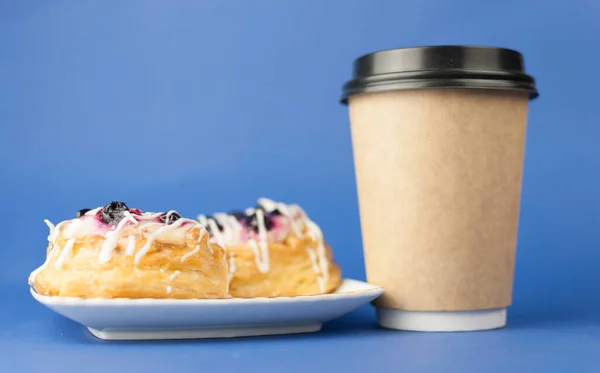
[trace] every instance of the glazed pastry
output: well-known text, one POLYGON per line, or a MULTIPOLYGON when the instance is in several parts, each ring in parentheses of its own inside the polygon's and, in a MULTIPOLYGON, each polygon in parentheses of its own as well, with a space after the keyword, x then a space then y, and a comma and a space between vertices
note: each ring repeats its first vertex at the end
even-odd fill
POLYGON ((198 220, 211 234, 211 241, 225 248, 228 257, 230 282, 229 289, 231 296, 244 298, 313 295, 333 292, 341 284, 341 272, 339 266, 334 262, 331 249, 327 244, 320 229, 298 205, 286 205, 261 197, 256 207, 250 208, 243 212, 216 213, 211 216, 198 215, 198 220))
POLYGON ((56 226, 45 220, 50 229, 49 242, 45 263, 29 275, 29 282, 37 292, 43 295, 88 298, 223 298, 228 296, 227 262, 223 248, 209 241, 209 233, 198 221, 182 218, 175 210, 164 213, 143 213, 137 209, 128 208, 123 202, 112 202, 105 206, 91 210, 85 209, 77 212, 75 219, 64 221, 56 226))

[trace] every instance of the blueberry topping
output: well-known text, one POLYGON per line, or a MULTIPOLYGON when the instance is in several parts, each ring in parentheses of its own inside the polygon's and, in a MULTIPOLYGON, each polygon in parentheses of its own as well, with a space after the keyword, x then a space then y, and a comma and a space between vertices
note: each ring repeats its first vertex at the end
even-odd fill
MULTIPOLYGON (((258 221, 256 212, 255 212, 250 215, 246 217, 246 225, 258 233, 259 229, 258 228, 258 221)), ((274 224, 272 218, 268 215, 263 213, 264 226, 267 231, 268 231, 272 229, 274 224)))
POLYGON ((243 212, 237 211, 232 211, 234 212, 230 212, 229 215, 234 217, 236 220, 240 221, 244 221, 248 218, 247 217, 243 212))
POLYGON ((160 217, 160 221, 167 224, 171 224, 175 222, 177 220, 181 218, 181 217, 178 213, 174 212, 173 212, 169 214, 162 214, 160 217))
POLYGON ((92 210, 89 209, 83 209, 79 210, 76 214, 76 218, 79 218, 84 215, 88 212, 92 210))
POLYGON ((276 216, 282 215, 282 214, 280 210, 276 208, 271 211, 266 211, 264 207, 260 205, 256 205, 258 206, 255 206, 255 210, 259 210, 257 209, 263 210, 263 211, 266 216, 268 214, 276 216))
POLYGON ((108 204, 102 208, 102 212, 101 214, 103 222, 110 225, 115 225, 125 216, 124 212, 129 210, 125 203, 113 201, 108 204))

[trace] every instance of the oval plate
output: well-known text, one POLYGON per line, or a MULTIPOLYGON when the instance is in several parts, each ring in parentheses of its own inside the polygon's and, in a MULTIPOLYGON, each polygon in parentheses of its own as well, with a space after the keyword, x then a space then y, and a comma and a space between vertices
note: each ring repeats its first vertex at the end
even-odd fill
POLYGON ((315 332, 320 330, 323 323, 330 321, 350 312, 372 301, 383 293, 382 288, 364 282, 345 278, 335 293, 310 296, 259 298, 197 299, 105 299, 95 298, 89 299, 40 295, 31 288, 31 293, 36 300, 57 313, 86 327, 96 337, 106 340, 190 339, 197 338, 222 338, 315 332))

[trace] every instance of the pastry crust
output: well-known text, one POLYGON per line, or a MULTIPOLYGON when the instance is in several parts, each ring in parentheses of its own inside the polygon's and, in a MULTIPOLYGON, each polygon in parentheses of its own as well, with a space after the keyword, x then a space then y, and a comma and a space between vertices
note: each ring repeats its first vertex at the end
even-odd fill
POLYGON ((62 222, 55 227, 47 221, 50 228, 49 243, 44 264, 30 274, 29 283, 37 293, 50 296, 89 298, 225 298, 230 297, 245 298, 317 295, 335 291, 342 282, 341 269, 334 261, 332 250, 326 242, 320 229, 297 205, 286 205, 261 198, 256 209, 249 209, 243 214, 215 214, 215 218, 199 217, 199 221, 181 218, 176 212, 162 213, 142 213, 119 202, 114 202, 101 208, 80 211, 75 219, 62 222))
POLYGON ((342 280, 340 267, 335 263, 331 249, 324 239, 320 228, 312 222, 299 206, 277 203, 265 198, 260 198, 257 208, 248 208, 245 213, 226 214, 218 213, 209 218, 202 215, 198 217, 199 221, 211 231, 213 241, 224 247, 228 257, 230 282, 229 290, 232 297, 243 298, 318 295, 333 292, 340 286, 342 280))
POLYGON ((228 254, 235 259, 235 267, 230 285, 230 296, 243 298, 314 295, 334 292, 341 284, 341 269, 333 260, 332 252, 329 246, 325 244, 324 257, 319 258, 318 249, 318 244, 308 237, 304 238, 299 238, 295 236, 289 236, 281 243, 272 243, 268 245, 270 267, 268 272, 263 273, 258 269, 256 255, 252 247, 248 246, 227 247, 228 254))
POLYGON ((51 296, 90 298, 225 298, 228 294, 228 281, 226 257, 223 248, 213 243, 209 244, 209 234, 201 225, 193 221, 173 229, 177 229, 178 240, 168 236, 163 240, 155 235, 159 229, 168 225, 157 223, 143 225, 134 225, 121 233, 118 241, 113 249, 105 242, 110 239, 110 235, 93 233, 72 237, 68 231, 76 219, 59 224, 51 233, 46 262, 30 275, 29 282, 38 293, 51 296))

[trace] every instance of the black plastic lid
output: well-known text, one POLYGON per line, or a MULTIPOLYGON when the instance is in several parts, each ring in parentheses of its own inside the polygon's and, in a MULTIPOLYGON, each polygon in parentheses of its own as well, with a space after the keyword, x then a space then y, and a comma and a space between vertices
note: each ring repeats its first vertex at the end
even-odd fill
POLYGON ((534 78, 524 73, 523 55, 516 51, 502 48, 473 46, 427 46, 386 50, 365 55, 355 60, 353 67, 353 79, 343 86, 342 103, 347 104, 348 97, 359 94, 410 89, 433 88, 459 88, 508 90, 529 92, 530 100, 538 96, 534 78))

